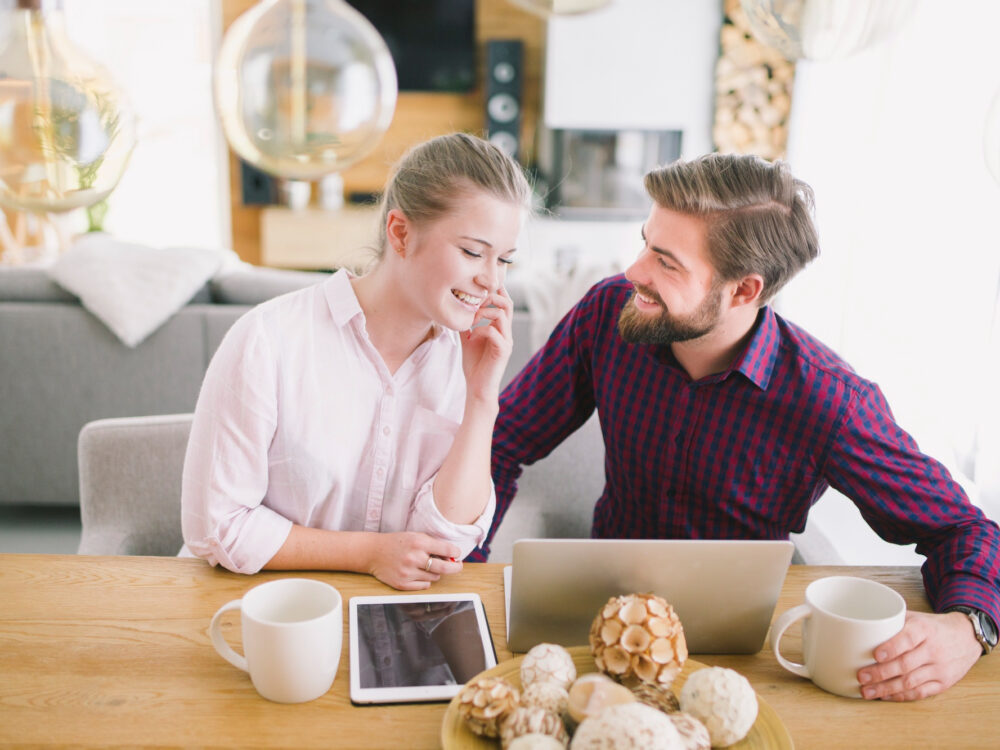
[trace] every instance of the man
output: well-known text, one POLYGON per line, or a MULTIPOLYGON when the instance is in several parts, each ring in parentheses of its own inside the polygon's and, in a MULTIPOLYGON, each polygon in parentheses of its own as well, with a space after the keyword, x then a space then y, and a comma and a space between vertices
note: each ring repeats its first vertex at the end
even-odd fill
POLYGON ((907 701, 939 693, 958 681, 996 642, 996 624, 1000 618, 1000 528, 974 507, 943 466, 919 452, 914 440, 897 425, 878 386, 860 377, 830 349, 778 315, 765 303, 818 253, 811 188, 790 175, 786 166, 752 157, 711 155, 653 170, 644 182, 655 203, 643 227, 644 248, 626 273, 598 283, 563 319, 545 345, 504 392, 494 433, 492 469, 498 509, 487 542, 471 559, 485 559, 488 543, 513 497, 522 466, 544 457, 597 409, 604 437, 606 486, 594 510, 592 536, 627 538, 783 538, 804 528, 809 508, 830 485, 852 498, 869 524, 888 542, 918 544, 927 594, 937 614, 909 613, 903 631, 875 650, 876 664, 858 672, 864 697, 907 701))

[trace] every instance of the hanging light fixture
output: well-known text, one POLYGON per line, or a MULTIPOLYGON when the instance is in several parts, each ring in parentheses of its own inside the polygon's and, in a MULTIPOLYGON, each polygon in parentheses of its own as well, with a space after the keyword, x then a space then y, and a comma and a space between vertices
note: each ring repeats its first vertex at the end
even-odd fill
POLYGON ((215 101, 225 135, 232 149, 245 161, 273 175, 290 179, 311 180, 342 170, 364 157, 378 142, 392 121, 397 92, 395 68, 386 44, 368 20, 341 0, 262 0, 232 23, 221 45, 215 71, 215 101))
POLYGON ((916 0, 740 0, 754 36, 763 43, 778 50, 788 59, 828 60, 846 57, 890 36, 901 27, 912 11, 916 0))
POLYGON ((612 0, 509 0, 512 4, 546 18, 551 16, 580 14, 596 10, 611 4, 612 0))
POLYGON ((61 0, 17 0, 8 17, 9 27, 0 57, 0 206, 11 210, 38 213, 57 213, 92 205, 107 197, 119 182, 135 144, 135 124, 132 110, 108 73, 73 46, 67 34, 61 0))

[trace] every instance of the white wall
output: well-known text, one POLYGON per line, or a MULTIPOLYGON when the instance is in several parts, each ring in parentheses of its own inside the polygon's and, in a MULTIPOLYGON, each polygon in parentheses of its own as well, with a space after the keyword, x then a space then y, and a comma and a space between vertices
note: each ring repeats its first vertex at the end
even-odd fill
POLYGON ((138 116, 138 142, 126 172, 112 196, 104 227, 120 238, 156 246, 183 245, 209 247, 229 247, 231 243, 227 155, 212 104, 211 71, 221 23, 220 4, 212 0, 171 0, 167 2, 136 2, 132 0, 64 0, 68 32, 72 40, 91 57, 104 65, 127 93, 138 116))
POLYGON ((548 26, 543 114, 547 127, 604 130, 683 130, 682 155, 689 157, 710 151, 715 61, 718 56, 720 30, 722 17, 721 0, 616 0, 610 6, 591 13, 550 18, 548 26))

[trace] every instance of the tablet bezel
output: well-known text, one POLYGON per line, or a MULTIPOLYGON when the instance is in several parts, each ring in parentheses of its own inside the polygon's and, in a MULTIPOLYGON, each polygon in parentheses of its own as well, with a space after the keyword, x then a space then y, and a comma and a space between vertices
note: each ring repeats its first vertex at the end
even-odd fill
POLYGON ((354 596, 349 601, 349 657, 350 699, 353 704, 364 705, 390 703, 448 701, 461 690, 463 684, 368 688, 362 688, 360 684, 358 609, 358 605, 383 604, 453 602, 472 602, 484 654, 485 670, 497 665, 496 653, 481 597, 475 593, 456 593, 452 594, 415 594, 354 596))

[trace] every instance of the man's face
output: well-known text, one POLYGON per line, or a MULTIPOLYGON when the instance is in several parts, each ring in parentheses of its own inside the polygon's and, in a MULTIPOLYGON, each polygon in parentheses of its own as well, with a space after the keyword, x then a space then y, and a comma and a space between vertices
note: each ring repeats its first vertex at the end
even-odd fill
POLYGON ((722 284, 717 281, 707 255, 707 227, 703 219, 673 211, 654 204, 643 228, 644 247, 636 261, 626 270, 625 275, 635 288, 632 296, 623 309, 618 322, 619 334, 628 342, 664 345, 701 338, 713 330, 722 318, 722 284))

